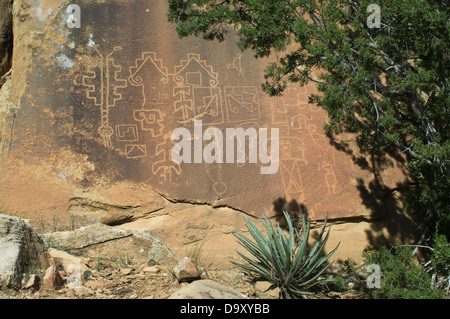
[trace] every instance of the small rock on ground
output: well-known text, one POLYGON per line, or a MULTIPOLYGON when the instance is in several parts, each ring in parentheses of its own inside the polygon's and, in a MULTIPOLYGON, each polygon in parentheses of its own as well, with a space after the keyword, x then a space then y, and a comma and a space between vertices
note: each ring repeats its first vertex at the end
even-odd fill
POLYGON ((193 282, 183 287, 171 295, 168 299, 247 299, 246 296, 228 287, 209 279, 201 279, 193 282))

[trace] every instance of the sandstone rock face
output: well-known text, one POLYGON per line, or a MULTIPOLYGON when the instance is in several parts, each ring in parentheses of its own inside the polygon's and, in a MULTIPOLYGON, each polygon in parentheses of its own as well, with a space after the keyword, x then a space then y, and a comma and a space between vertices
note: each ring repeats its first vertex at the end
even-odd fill
POLYGON ((135 232, 146 231, 158 238, 168 246, 175 255, 182 257, 187 256, 191 252, 197 251, 200 256, 199 260, 206 269, 229 268, 233 266, 229 261, 238 261, 240 257, 236 254, 236 250, 242 250, 232 234, 235 229, 245 233, 246 231, 245 221, 242 213, 226 207, 217 208, 207 205, 199 205, 184 203, 178 203, 176 204, 168 205, 163 209, 153 214, 149 218, 133 221, 119 226, 123 229, 127 229, 135 232))
POLYGON ((36 232, 17 217, 4 215, 0 215, 0 286, 16 288, 21 288, 22 275, 32 267, 37 267, 45 269, 48 266, 46 249, 43 241, 36 232))
MULTIPOLYGON (((312 218, 323 218, 327 212, 334 218, 370 214, 357 190, 372 181, 372 172, 361 168, 351 159, 359 156, 348 135, 330 141, 321 128, 326 119, 326 114, 314 105, 308 104, 308 96, 315 92, 312 84, 304 87, 291 86, 282 98, 270 98, 260 90, 264 69, 268 61, 254 59, 251 52, 239 52, 232 34, 224 43, 206 42, 198 38, 178 39, 174 26, 166 21, 167 1, 79 1, 81 27, 70 28, 67 11, 68 1, 42 1, 18 0, 14 7, 16 55, 10 97, 18 106, 8 159, 17 159, 7 167, 21 173, 2 177, 14 194, 13 198, 0 197, 6 207, 24 209, 32 195, 27 195, 21 203, 14 202, 14 197, 27 191, 18 187, 19 181, 26 179, 29 189, 39 189, 39 195, 47 199, 46 204, 39 200, 33 203, 34 211, 49 207, 56 210, 76 206, 83 210, 91 187, 129 184, 129 189, 121 195, 132 194, 134 185, 144 185, 171 199, 230 207, 258 215, 280 203, 304 204, 312 218), (191 163, 175 161, 172 152, 180 137, 172 135, 178 127, 192 138, 191 163), (235 138, 234 155, 227 151, 226 128, 249 130, 246 145, 240 145, 243 139, 235 138), (265 161, 262 151, 268 151, 272 147, 274 157, 265 161), (85 191, 86 197, 75 196, 74 190, 85 191), (347 145, 345 153, 332 144, 347 145), (262 173, 262 168, 274 168, 269 174, 262 173), (272 133, 272 129, 278 129, 278 137, 272 133), (245 146, 245 152, 238 151, 240 146, 245 146), (210 142, 216 138, 218 145, 210 142)), ((385 183, 392 186, 399 176, 397 168, 392 163, 383 173, 385 183)), ((96 208, 118 215, 117 219, 130 218, 119 213, 123 206, 106 206, 110 199, 106 199, 106 204, 96 208)))
MULTIPOLYGON (((194 37, 179 40, 174 25, 167 22, 167 0, 145 1, 77 1, 79 11, 67 0, 16 0, 13 7, 14 43, 13 70, 0 91, 0 209, 47 225, 57 215, 60 227, 66 228, 74 219, 77 227, 99 222, 110 225, 126 224, 144 230, 153 230, 167 243, 181 244, 181 251, 206 234, 204 250, 227 259, 234 254, 232 228, 243 229, 241 212, 252 216, 275 215, 285 208, 296 215, 306 208, 310 219, 323 219, 328 212, 330 219, 383 217, 389 211, 383 207, 382 195, 404 178, 403 162, 390 157, 367 159, 359 153, 351 135, 345 134, 335 138, 328 137, 322 129, 327 114, 316 106, 308 103, 308 96, 316 91, 312 83, 302 88, 292 84, 282 97, 271 98, 260 89, 268 59, 254 59, 252 52, 240 52, 235 44, 238 38, 232 34, 222 43, 205 41, 194 37), (232 140, 226 138, 227 130, 244 134, 232 140), (81 25, 73 24, 72 13, 81 25)), ((113 251, 113 240, 102 245, 113 251)))

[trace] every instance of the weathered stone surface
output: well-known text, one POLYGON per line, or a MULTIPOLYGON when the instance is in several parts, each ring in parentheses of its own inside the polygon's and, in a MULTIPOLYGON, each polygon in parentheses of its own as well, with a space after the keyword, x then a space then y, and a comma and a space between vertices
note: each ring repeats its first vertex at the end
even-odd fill
POLYGON ((121 268, 120 270, 123 276, 124 274, 125 276, 131 274, 133 270, 132 268, 126 267, 125 268, 121 268))
MULTIPOLYGON (((0 78, 9 70, 11 66, 13 47, 13 23, 12 14, 13 0, 4 0, 0 2, 0 78)), ((0 81, 0 87, 2 86, 1 79, 0 81)))
MULTIPOLYGON (((242 213, 226 207, 216 208, 206 205, 175 203, 157 212, 148 218, 127 223, 119 227, 133 231, 147 231, 165 243, 176 256, 185 256, 194 250, 199 249, 201 263, 208 271, 214 269, 227 269, 235 267, 230 261, 243 262, 235 251, 246 252, 232 234, 233 230, 237 230, 250 237, 242 213)), ((374 244, 384 243, 403 242, 413 243, 418 230, 402 212, 402 208, 400 206, 396 212, 390 215, 389 220, 361 220, 355 219, 351 222, 333 222, 330 236, 325 247, 325 251, 329 252, 339 244, 339 248, 332 256, 331 260, 343 260, 350 258, 357 260, 361 259, 362 253, 369 243, 374 244)), ((321 223, 316 223, 311 230, 311 240, 315 239, 321 229, 321 223)), ((253 219, 256 224, 260 226, 259 222, 253 219)))
POLYGON ((73 259, 75 264, 82 264, 81 258, 73 257, 69 258, 69 254, 62 256, 65 253, 58 250, 65 250, 76 256, 80 256, 94 260, 103 259, 107 259, 115 261, 122 259, 126 259, 134 263, 145 263, 152 261, 157 264, 173 267, 177 262, 176 256, 167 246, 163 241, 151 235, 148 231, 136 229, 132 230, 97 223, 91 225, 78 228, 71 231, 66 231, 46 233, 42 235, 48 244, 57 250, 52 250, 52 254, 57 254, 57 259, 66 263, 73 259))
POLYGON ((199 280, 193 282, 188 285, 181 288, 169 297, 169 299, 247 299, 246 296, 228 287, 209 279, 199 280))
POLYGON ((78 222, 83 221, 87 223, 97 222, 112 225, 130 221, 145 217, 150 214, 163 208, 166 204, 166 200, 157 193, 151 189, 137 186, 130 183, 120 183, 122 184, 94 186, 88 192, 80 190, 71 196, 69 203, 68 213, 72 215, 78 222))
POLYGON ((377 172, 383 183, 374 190, 373 167, 358 152, 350 136, 344 135, 335 140, 329 138, 321 128, 326 119, 325 112, 307 103, 309 95, 315 92, 313 86, 299 87, 293 84, 281 98, 270 98, 259 89, 268 60, 255 60, 251 52, 240 52, 235 45, 236 39, 232 33, 223 43, 207 42, 194 37, 179 40, 174 25, 167 22, 167 1, 78 1, 81 11, 81 28, 69 28, 67 22, 69 1, 44 1, 18 0, 14 5, 15 51, 10 99, 18 106, 11 144, 8 148, 8 163, 3 164, 2 184, 9 187, 0 191, 0 199, 4 207, 20 213, 41 215, 50 210, 67 212, 67 206, 80 208, 81 213, 93 215, 110 223, 126 220, 147 210, 120 203, 116 206, 109 204, 117 193, 112 190, 104 201, 93 200, 88 196, 93 189, 107 185, 112 189, 126 184, 129 188, 121 194, 123 198, 135 192, 134 187, 147 187, 173 200, 232 207, 256 215, 286 206, 296 209, 300 203, 307 206, 310 218, 322 219, 327 212, 331 217, 372 216, 378 204, 374 191, 382 193, 386 187, 392 187, 403 177, 399 164, 388 158, 377 164, 377 172), (207 164, 202 158, 201 163, 175 163, 170 155, 176 141, 171 140, 172 131, 181 126, 193 133, 195 120, 201 120, 203 131, 211 126, 224 133, 226 128, 279 129, 279 155, 278 168, 274 174, 261 174, 262 161, 251 163, 248 150, 244 163, 207 164), (86 196, 73 195, 84 192, 86 196))
POLYGON ((202 273, 199 267, 197 260, 187 257, 183 257, 173 269, 173 272, 175 276, 179 282, 190 281, 200 279, 202 273))
POLYGON ((81 259, 66 252, 53 248, 49 248, 48 251, 49 255, 54 261, 57 266, 61 266, 65 271, 69 277, 77 278, 75 280, 84 281, 92 272, 84 263, 81 259))
POLYGON ((236 250, 242 250, 242 248, 237 242, 235 238, 232 234, 233 230, 246 231, 245 221, 242 213, 226 207, 216 208, 206 205, 202 205, 183 203, 176 203, 178 204, 168 205, 164 209, 153 214, 148 218, 135 221, 121 225, 121 228, 130 230, 134 232, 143 231, 148 232, 165 243, 176 256, 186 256, 197 250, 200 256, 201 263, 207 270, 219 268, 224 269, 234 267, 229 261, 238 261, 240 257, 236 254, 236 250))
POLYGON ((0 287, 5 286, 15 288, 20 288, 22 281, 22 274, 28 271, 32 267, 37 267, 43 269, 48 268, 47 252, 43 241, 34 229, 28 226, 18 217, 4 215, 0 215, 0 287))
POLYGON ((265 281, 257 281, 254 286, 257 291, 263 292, 267 291, 272 287, 272 283, 265 281))
POLYGON ((146 267, 142 269, 142 272, 145 274, 155 274, 161 271, 160 270, 159 268, 155 266, 150 266, 152 267, 146 267))
POLYGON ((96 289, 101 288, 101 289, 105 288, 109 288, 114 286, 118 284, 117 283, 111 282, 106 282, 92 281, 88 281, 84 283, 84 287, 85 286, 91 289, 96 289))
POLYGON ((48 267, 45 273, 43 280, 43 288, 47 290, 56 290, 61 289, 64 285, 64 281, 61 276, 56 266, 52 265, 53 266, 48 267))
POLYGON ((40 284, 40 277, 36 274, 31 274, 28 279, 24 284, 22 288, 25 289, 39 290, 40 284))
POLYGON ((98 223, 87 226, 78 228, 72 231, 65 231, 46 233, 41 236, 53 247, 63 250, 78 250, 87 247, 100 244, 109 241, 132 236, 133 232, 98 223))

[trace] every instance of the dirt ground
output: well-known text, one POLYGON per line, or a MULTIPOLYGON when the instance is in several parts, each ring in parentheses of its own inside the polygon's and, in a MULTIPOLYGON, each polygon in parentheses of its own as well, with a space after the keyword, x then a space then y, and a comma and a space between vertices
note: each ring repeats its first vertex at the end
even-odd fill
MULTIPOLYGON (((45 290, 41 285, 39 290, 34 289, 8 290, 0 290, 0 299, 166 299, 179 289, 189 283, 185 282, 179 283, 170 271, 160 266, 158 273, 147 273, 142 270, 148 265, 129 265, 123 267, 108 265, 102 268, 92 269, 92 275, 77 288, 70 288, 66 286, 54 291, 45 290)), ((214 280, 239 292, 251 299, 278 299, 278 289, 266 290, 270 284, 266 282, 252 283, 251 278, 236 270, 230 269, 228 270, 217 270, 208 272, 208 278, 214 280)), ((316 294, 306 297, 313 299, 349 299, 362 298, 357 290, 349 290, 345 292, 331 291, 324 289, 316 294)), ((66 279, 64 271, 61 278, 66 279)))

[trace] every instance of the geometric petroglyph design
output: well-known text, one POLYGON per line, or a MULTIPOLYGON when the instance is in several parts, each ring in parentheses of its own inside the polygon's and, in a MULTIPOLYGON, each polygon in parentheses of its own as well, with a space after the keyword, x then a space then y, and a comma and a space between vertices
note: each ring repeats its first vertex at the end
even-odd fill
POLYGON ((106 105, 109 109, 109 107, 114 107, 117 101, 122 99, 122 94, 118 92, 118 88, 127 88, 127 81, 124 79, 119 79, 118 75, 121 71, 121 65, 116 65, 115 61, 112 57, 113 53, 122 49, 121 47, 116 47, 106 58, 106 70, 105 74, 106 78, 105 84, 106 88, 106 105))
POLYGON ((82 85, 86 87, 87 98, 93 100, 95 105, 100 107, 101 113, 101 124, 98 130, 98 132, 103 139, 105 146, 111 146, 111 137, 114 133, 114 129, 109 125, 109 108, 115 106, 116 102, 122 98, 122 96, 117 90, 120 88, 126 88, 127 84, 126 80, 119 79, 118 75, 121 71, 121 67, 115 64, 114 58, 111 57, 115 52, 121 50, 123 47, 116 47, 105 57, 101 54, 95 45, 93 49, 97 52, 98 56, 97 62, 95 66, 90 68, 89 75, 82 76, 82 85))
POLYGON ((212 189, 214 192, 216 196, 220 196, 226 193, 226 192, 228 188, 227 184, 223 181, 222 166, 221 164, 220 164, 216 166, 206 165, 205 170, 209 178, 209 179, 212 183, 212 189))
POLYGON ((145 144, 127 144, 129 145, 125 145, 125 154, 128 159, 134 159, 141 158, 147 156, 147 149, 145 144))
POLYGON ((168 82, 168 73, 167 68, 162 65, 162 60, 157 58, 155 52, 144 52, 141 54, 141 58, 135 60, 135 66, 129 68, 130 74, 128 79, 130 83, 134 86, 140 86, 144 84, 143 76, 149 76, 154 77, 158 74, 162 75, 161 82, 166 83, 168 82))
POLYGON ((173 79, 176 86, 173 90, 174 104, 174 113, 181 113, 182 121, 187 121, 195 117, 201 118, 204 124, 214 124, 223 123, 223 115, 221 94, 220 89, 216 87, 218 84, 218 74, 214 72, 212 67, 207 65, 205 60, 201 59, 199 54, 189 53, 186 59, 180 61, 180 65, 174 67, 173 79))
POLYGON ((285 104, 284 104, 282 99, 273 99, 270 104, 271 118, 271 124, 276 125, 281 126, 279 125, 287 126, 288 122, 287 115, 287 109, 285 104))
POLYGON ((307 164, 305 156, 303 143, 300 139, 291 137, 280 138, 280 171, 286 196, 291 200, 294 199, 298 201, 304 201, 304 189, 301 174, 301 170, 300 165, 307 164))
POLYGON ((153 52, 143 52, 140 58, 135 60, 135 65, 129 68, 130 74, 128 80, 133 86, 142 87, 143 100, 141 108, 133 110, 133 117, 135 121, 140 122, 140 126, 141 130, 150 132, 152 137, 158 137, 164 134, 163 116, 161 110, 153 108, 153 105, 147 105, 147 103, 152 97, 153 92, 146 87, 146 83, 155 78, 161 77, 159 80, 164 84, 168 83, 168 73, 167 68, 163 66, 161 59, 156 58, 156 54, 153 52))
POLYGON ((194 103, 196 110, 196 114, 198 118, 202 120, 204 125, 221 124, 224 122, 224 116, 223 112, 221 92, 220 88, 214 87, 194 87, 193 90, 194 103))
POLYGON ((314 124, 313 125, 314 121, 313 115, 298 114, 291 118, 291 119, 289 128, 294 131, 298 132, 302 130, 309 135, 310 138, 312 143, 316 143, 320 140, 325 140, 327 136, 318 132, 317 131, 317 126, 318 125, 314 124))
POLYGON ((310 116, 309 118, 307 115, 303 114, 296 114, 291 120, 291 125, 290 125, 293 130, 308 130, 309 132, 309 126, 312 121, 312 117, 310 116))
POLYGON ((135 142, 139 140, 138 132, 138 128, 137 125, 133 124, 120 124, 115 126, 116 130, 116 137, 117 141, 122 142, 135 142))
POLYGON ((99 59, 96 66, 91 68, 87 75, 82 76, 82 85, 87 88, 86 93, 88 99, 92 99, 95 105, 99 106, 103 106, 103 90, 95 88, 99 85, 96 83, 101 83, 101 79, 103 78, 102 73, 102 63, 103 63, 102 59, 99 59))
POLYGON ((283 98, 285 101, 286 106, 290 107, 294 107, 298 108, 299 111, 304 109, 309 104, 308 101, 309 96, 308 93, 306 85, 301 87, 295 88, 288 88, 283 96, 283 98))
POLYGON ((189 86, 205 87, 216 86, 218 85, 218 74, 214 72, 212 67, 207 65, 205 60, 201 60, 199 54, 190 53, 187 55, 187 59, 180 61, 180 65, 174 67, 174 81, 178 84, 182 84, 182 86, 188 85, 189 86))
POLYGON ((156 137, 164 135, 163 134, 164 125, 162 124, 163 118, 161 111, 158 109, 149 110, 147 109, 137 109, 139 110, 134 110, 133 115, 136 121, 141 123, 141 129, 144 131, 150 131, 152 136, 152 137, 156 137))
POLYGON ((252 120, 256 120, 260 119, 261 115, 259 100, 258 99, 257 88, 253 86, 225 86, 224 89, 225 98, 227 106, 226 108, 227 112, 227 118, 228 122, 238 122, 252 120))
POLYGON ((181 175, 181 167, 179 163, 177 164, 169 159, 169 155, 173 145, 171 139, 170 142, 166 135, 163 139, 163 142, 159 143, 156 147, 156 160, 152 166, 152 174, 158 176, 162 178, 164 182, 171 182, 174 175, 181 175))
MULTIPOLYGON (((105 146, 111 146, 111 137, 114 133, 114 131, 112 127, 107 123, 109 122, 103 122, 101 126, 98 128, 98 132, 101 137, 103 138, 105 146)), ((102 118, 104 118, 103 115, 102 118)))
POLYGON ((326 171, 325 178, 325 184, 327 185, 328 193, 331 194, 335 194, 336 192, 337 181, 334 170, 331 164, 327 163, 328 162, 323 162, 321 166, 321 168, 325 170, 326 171))
POLYGON ((285 100, 286 105, 290 107, 296 107, 298 111, 302 111, 308 108, 308 112, 320 112, 320 108, 315 107, 314 104, 309 102, 312 93, 309 92, 315 92, 315 88, 313 84, 308 84, 303 86, 294 88, 288 88, 285 92, 283 96, 285 100))
POLYGON ((182 117, 185 122, 187 120, 195 115, 194 104, 191 92, 191 86, 183 86, 179 87, 173 87, 173 97, 177 98, 179 99, 174 101, 174 113, 180 112, 182 113, 182 117))
POLYGON ((286 196, 288 197, 288 201, 294 199, 300 201, 304 201, 303 194, 304 190, 303 187, 299 165, 299 161, 295 159, 283 159, 281 162, 281 168, 280 172, 281 174, 286 196))
POLYGON ((244 76, 243 74, 241 58, 241 54, 238 54, 234 59, 232 63, 227 64, 227 68, 230 69, 234 69, 238 71, 239 72, 239 76, 243 77, 244 76))

